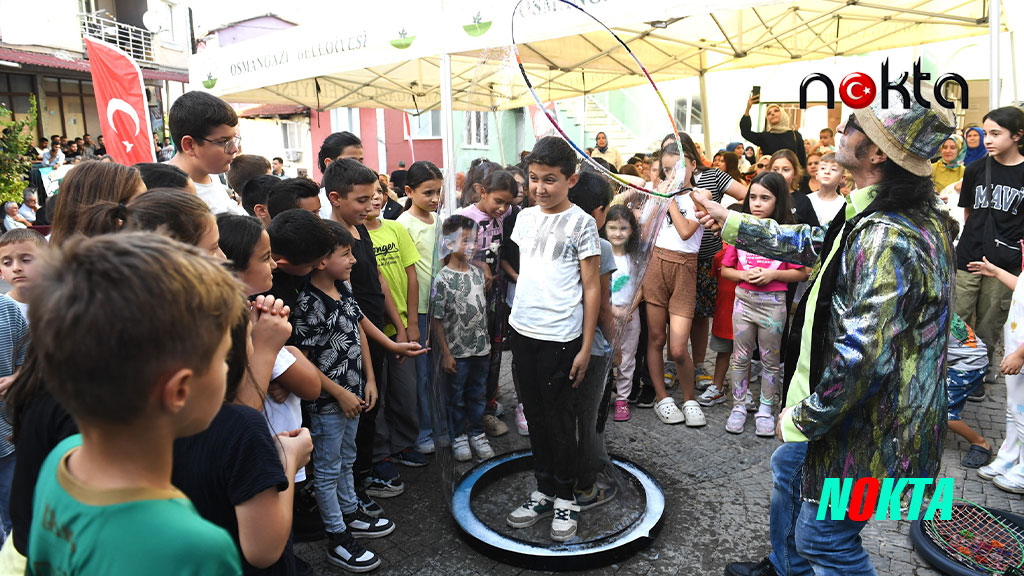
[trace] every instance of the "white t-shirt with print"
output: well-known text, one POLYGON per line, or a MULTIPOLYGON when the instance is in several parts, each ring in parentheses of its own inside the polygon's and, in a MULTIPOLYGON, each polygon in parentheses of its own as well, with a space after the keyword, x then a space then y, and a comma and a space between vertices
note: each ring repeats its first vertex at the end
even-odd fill
POLYGON ((210 183, 204 184, 194 183, 198 195, 208 206, 214 215, 218 215, 222 213, 229 213, 241 215, 247 215, 244 209, 228 195, 227 189, 219 180, 217 176, 211 174, 210 183))
MULTIPOLYGON (((656 247, 678 252, 695 254, 699 253, 704 231, 703 226, 698 226, 697 230, 686 240, 682 239, 670 219, 668 212, 666 212, 665 220, 660 230, 655 243, 656 247)), ((680 212, 685 219, 696 221, 695 208, 690 192, 673 198, 679 208, 680 212)))
POLYGON ((527 208, 519 214, 511 238, 520 248, 520 270, 515 299, 510 317, 510 324, 519 334, 539 340, 568 343, 581 335, 583 326, 583 289, 581 277, 581 261, 600 255, 597 226, 593 218, 574 204, 568 210, 555 214, 546 214, 538 207, 527 208))

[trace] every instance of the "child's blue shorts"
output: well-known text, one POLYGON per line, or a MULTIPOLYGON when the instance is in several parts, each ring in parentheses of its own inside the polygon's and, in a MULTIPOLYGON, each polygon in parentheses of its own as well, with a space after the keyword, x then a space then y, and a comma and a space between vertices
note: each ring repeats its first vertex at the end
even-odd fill
POLYGON ((980 369, 972 371, 960 371, 949 369, 947 376, 947 395, 948 411, 947 420, 956 421, 961 420, 960 414, 967 400, 968 396, 982 381, 988 369, 980 369))

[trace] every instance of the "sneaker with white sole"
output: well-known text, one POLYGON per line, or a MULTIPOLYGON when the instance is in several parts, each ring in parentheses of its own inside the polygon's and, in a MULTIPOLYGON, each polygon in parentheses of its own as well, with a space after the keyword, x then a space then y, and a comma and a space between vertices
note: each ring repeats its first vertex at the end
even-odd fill
POLYGON ((683 414, 675 403, 671 397, 667 397, 655 403, 654 410, 658 417, 663 423, 672 425, 684 422, 685 418, 683 414))
POLYGON ((724 392, 715 385, 713 384, 705 388, 704 392, 697 397, 697 402, 702 406, 708 407, 725 402, 726 398, 724 392))
POLYGON ((343 514, 343 519, 349 533, 356 539, 365 538, 372 539, 386 536, 394 532, 396 527, 394 523, 386 518, 378 517, 372 517, 362 512, 358 508, 355 512, 348 514, 343 514))
POLYGON ((485 414, 482 419, 482 423, 486 434, 495 437, 504 435, 509 432, 507 425, 502 422, 497 416, 490 414, 485 414))
POLYGON ((460 462, 465 462, 472 459, 472 453, 469 444, 468 436, 464 434, 455 438, 452 444, 455 459, 460 462))
POLYGON ((706 419, 698 403, 694 400, 684 402, 682 406, 682 410, 684 417, 686 426, 691 427, 701 427, 706 425, 706 419))
POLYGON ((713 384, 713 378, 707 371, 705 367, 702 365, 695 369, 695 389, 703 391, 713 384))
POLYGON ((341 533, 328 533, 328 541, 327 560, 330 564, 344 569, 350 572, 361 573, 372 571, 381 565, 381 559, 374 553, 368 550, 356 541, 354 537, 346 531, 341 533))
POLYGON ((576 503, 579 507, 580 511, 585 511, 606 503, 614 499, 617 494, 617 487, 612 483, 604 483, 598 480, 588 491, 582 492, 578 490, 574 492, 576 503))
POLYGON ((977 469, 978 476, 986 480, 993 480, 997 477, 1007 472, 1012 466, 999 466, 997 461, 981 467, 977 469))
POLYGON ((1024 494, 1024 483, 1022 483, 1016 479, 1004 474, 996 477, 993 481, 996 487, 1002 490, 1016 494, 1024 494))
POLYGON ((745 408, 740 406, 735 406, 730 413, 724 428, 729 432, 735 434, 739 434, 743 432, 745 423, 747 416, 747 412, 745 408))
POLYGON ((529 431, 527 419, 526 419, 523 405, 519 403, 515 411, 515 418, 517 431, 520 436, 529 436, 529 431))
POLYGON ((774 416, 770 414, 761 414, 759 413, 755 415, 755 432, 758 437, 774 437, 776 430, 776 424, 774 416))
POLYGON ((483 461, 494 457, 495 453, 491 447, 485 433, 469 438, 469 444, 472 450, 477 456, 479 460, 483 461))
POLYGON ((415 449, 422 454, 427 455, 434 454, 436 449, 434 441, 432 438, 428 438, 425 442, 421 442, 416 444, 415 449))
POLYGON ((509 525, 514 528, 524 528, 532 525, 541 519, 553 514, 554 510, 554 498, 546 495, 538 491, 534 491, 524 503, 508 514, 506 520, 509 525))
POLYGON ((565 542, 576 536, 577 531, 580 508, 574 501, 556 498, 554 502, 554 507, 553 516, 550 532, 551 539, 558 542, 565 542))

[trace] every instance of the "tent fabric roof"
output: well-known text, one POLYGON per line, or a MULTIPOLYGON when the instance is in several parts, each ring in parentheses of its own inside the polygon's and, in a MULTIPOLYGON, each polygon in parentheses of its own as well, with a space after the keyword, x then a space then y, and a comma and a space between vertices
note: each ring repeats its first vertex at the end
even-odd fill
MULTIPOLYGON (((193 84, 202 82, 212 92, 234 102, 298 104, 321 110, 336 107, 381 107, 422 111, 440 107, 439 53, 452 52, 453 106, 458 109, 508 109, 533 104, 510 51, 508 31, 514 21, 523 65, 543 101, 550 101, 643 84, 647 80, 616 39, 585 17, 552 1, 529 3, 531 7, 548 6, 550 14, 541 9, 522 8, 512 16, 513 0, 496 1, 488 14, 480 15, 479 3, 451 0, 442 4, 432 19, 430 8, 417 11, 432 23, 396 22, 397 33, 376 29, 350 34, 333 31, 325 43, 321 27, 300 26, 260 38, 260 49, 242 43, 217 51, 208 51, 191 67, 193 84)), ((713 0, 698 8, 678 0, 606 0, 587 9, 604 22, 621 23, 613 27, 657 83, 703 72, 774 65, 794 61, 856 54, 988 33, 985 0, 805 0, 801 2, 770 0, 713 0)))

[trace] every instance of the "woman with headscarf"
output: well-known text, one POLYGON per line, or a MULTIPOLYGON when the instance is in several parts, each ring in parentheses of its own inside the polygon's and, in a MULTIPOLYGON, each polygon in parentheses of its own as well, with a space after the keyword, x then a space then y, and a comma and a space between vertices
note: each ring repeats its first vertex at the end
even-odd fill
POLYGON ((964 136, 966 153, 963 163, 966 166, 979 159, 986 157, 988 154, 984 144, 985 138, 984 131, 979 127, 975 126, 967 129, 964 136))
POLYGON ((933 183, 936 193, 941 193, 945 188, 962 180, 965 171, 964 160, 966 153, 966 147, 963 139, 959 135, 953 134, 944 141, 940 148, 941 158, 933 163, 932 174, 933 183))
POLYGON ((748 100, 747 107, 740 121, 740 131, 744 139, 761 148, 764 155, 771 155, 780 150, 785 149, 793 151, 796 155, 801 166, 806 167, 806 153, 802 135, 791 127, 791 121, 789 116, 778 104, 769 104, 766 110, 766 117, 769 128, 766 132, 752 132, 752 122, 750 116, 750 109, 759 99, 752 96, 748 100))
POLYGON ((746 146, 744 154, 744 157, 747 161, 750 167, 753 168, 757 162, 758 158, 755 148, 752 146, 746 146))
POLYGON ((747 172, 750 168, 751 164, 746 159, 744 155, 744 147, 742 142, 730 142, 725 149, 726 151, 734 153, 737 157, 738 166, 738 170, 741 174, 747 172))
POLYGON ((622 166, 622 159, 620 153, 617 149, 613 148, 608 145, 608 139, 605 132, 598 132, 596 136, 596 146, 591 153, 591 157, 595 159, 602 159, 609 163, 616 171, 622 166))

